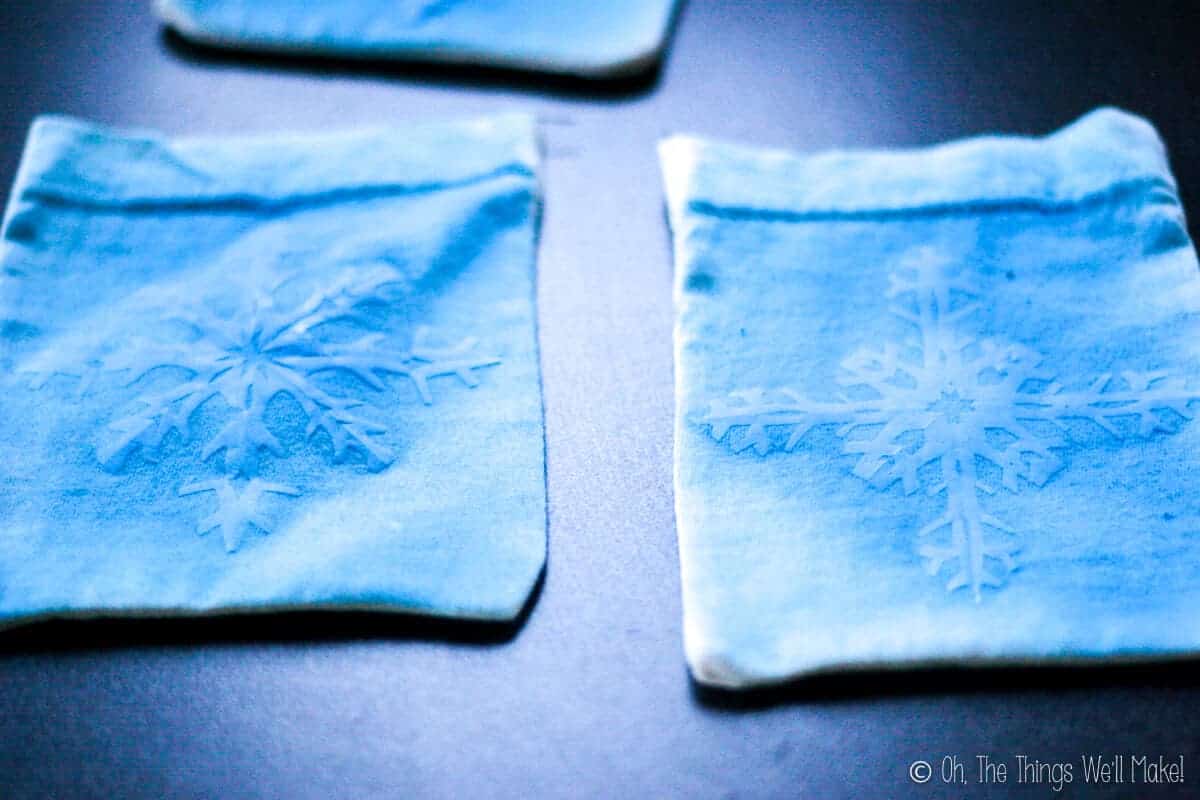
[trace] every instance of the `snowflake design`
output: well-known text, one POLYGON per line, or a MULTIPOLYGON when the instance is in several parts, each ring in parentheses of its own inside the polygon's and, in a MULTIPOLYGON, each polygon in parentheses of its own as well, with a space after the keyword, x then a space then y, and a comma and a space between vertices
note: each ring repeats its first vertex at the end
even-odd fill
POLYGON ((228 479, 199 482, 186 485, 179 490, 180 496, 211 492, 217 496, 217 507, 214 513, 200 521, 197 526, 197 531, 201 536, 217 529, 222 530, 225 547, 228 552, 233 552, 238 548, 240 533, 250 524, 264 531, 269 531, 269 524, 259 512, 260 501, 264 492, 295 497, 301 494, 299 490, 290 486, 266 482, 252 477, 241 488, 228 479))
MULTIPOLYGON (((197 525, 200 535, 220 528, 228 552, 237 550, 242 532, 250 525, 269 533, 269 524, 258 510, 264 494, 295 497, 303 493, 298 488, 259 479, 263 454, 286 458, 284 447, 267 426, 267 407, 277 395, 290 395, 303 413, 306 440, 324 434, 331 444, 333 463, 343 463, 357 453, 372 472, 386 468, 395 458, 381 439, 388 428, 365 414, 360 392, 335 393, 321 378, 334 372, 353 377, 353 386, 379 392, 387 389, 386 376, 406 378, 426 406, 434 403, 430 380, 453 375, 470 388, 478 384, 475 371, 501 363, 498 358, 476 354, 475 340, 467 339, 452 347, 432 347, 426 329, 418 329, 409 350, 396 350, 390 335, 374 329, 363 308, 370 301, 388 301, 401 276, 391 269, 345 271, 297 305, 279 304, 275 299, 283 285, 259 294, 229 315, 207 307, 166 316, 191 331, 189 338, 174 343, 135 337, 118 352, 91 363, 81 373, 81 386, 93 386, 98 375, 116 371, 126 374, 126 385, 141 387, 131 411, 109 422, 96 446, 97 458, 106 469, 117 472, 136 451, 149 461, 158 457, 169 434, 177 432, 185 443, 192 438, 192 423, 203 406, 218 405, 225 411, 220 428, 205 441, 200 458, 213 461, 221 476, 180 487, 180 496, 213 493, 217 510, 197 525), (187 377, 159 390, 149 376, 163 368, 180 369, 187 377), (319 327, 333 322, 351 325, 354 334, 334 340, 317 334, 319 327)), ((40 374, 34 387, 43 385, 53 371, 40 374)))
POLYGON ((1016 493, 1026 486, 1041 487, 1066 466, 1063 453, 1074 445, 1069 422, 1083 420, 1100 427, 1117 440, 1144 439, 1158 433, 1171 434, 1192 417, 1189 403, 1199 397, 1163 372, 1129 372, 1096 376, 1084 389, 1067 390, 1036 352, 1020 345, 963 334, 958 328, 979 309, 975 288, 934 251, 924 248, 912 252, 890 276, 891 312, 910 326, 913 340, 855 352, 842 362, 841 391, 829 400, 812 399, 787 388, 771 391, 758 388, 737 391, 710 406, 698 421, 736 453, 752 449, 763 457, 774 448, 792 452, 816 426, 834 425, 844 453, 857 458, 852 473, 882 491, 899 482, 906 496, 922 490, 944 500, 944 512, 919 530, 919 552, 932 576, 951 566, 947 591, 968 587, 978 603, 984 587, 1000 588, 1017 566, 1016 530, 985 510, 985 498, 1001 490, 1016 493), (999 487, 984 480, 984 474, 997 475, 999 487))

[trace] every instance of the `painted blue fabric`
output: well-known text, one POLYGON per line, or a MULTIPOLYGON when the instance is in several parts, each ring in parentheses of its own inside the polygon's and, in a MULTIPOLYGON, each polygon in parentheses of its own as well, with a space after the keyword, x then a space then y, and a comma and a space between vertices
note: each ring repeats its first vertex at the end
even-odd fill
POLYGON ((156 0, 158 15, 184 36, 207 44, 361 57, 467 62, 597 77, 612 77, 644 70, 660 59, 677 0, 376 0, 156 0))
POLYGON ((1164 148, 1148 122, 1105 108, 1046 138, 984 137, 916 151, 829 153, 801 156, 677 137, 661 145, 676 259, 676 483, 688 660, 698 681, 740 688, 841 668, 1154 657, 1196 652, 1200 637, 1200 423, 1193 421, 1200 395, 1200 279, 1164 148))
POLYGON ((516 116, 329 135, 169 140, 150 133, 112 131, 65 118, 43 117, 34 124, 5 217, 0 286, 0 626, 46 616, 200 613, 318 607, 399 610, 488 620, 517 616, 543 567, 545 544, 544 446, 533 295, 537 200, 535 127, 527 117, 516 116))

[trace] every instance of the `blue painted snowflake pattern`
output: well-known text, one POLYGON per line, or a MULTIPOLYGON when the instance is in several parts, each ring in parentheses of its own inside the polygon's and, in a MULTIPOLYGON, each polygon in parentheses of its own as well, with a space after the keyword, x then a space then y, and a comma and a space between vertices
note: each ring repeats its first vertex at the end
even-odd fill
POLYGON ((824 401, 785 388, 774 391, 757 388, 736 391, 709 407, 697 421, 736 452, 751 450, 765 457, 773 448, 792 452, 816 426, 832 425, 845 453, 856 458, 853 474, 883 491, 898 483, 907 496, 922 490, 944 501, 944 512, 920 528, 918 551, 932 576, 950 566, 947 591, 965 588, 979 601, 984 587, 1000 588, 1018 565, 1017 531, 986 510, 986 497, 1002 490, 1016 493, 1026 486, 1041 487, 1066 466, 1065 454, 1074 444, 1069 423, 1082 420, 1100 427, 1118 441, 1173 433, 1193 415, 1189 404, 1199 396, 1163 372, 1131 372, 1095 376, 1083 389, 1066 389, 1039 354, 1023 346, 961 332, 967 320, 980 311, 977 289, 936 252, 924 247, 907 255, 890 277, 890 311, 910 327, 912 339, 854 353, 843 361, 839 393, 824 401), (984 475, 995 475, 999 485, 987 482, 984 475))
MULTIPOLYGON (((118 471, 136 452, 149 461, 158 458, 168 435, 176 432, 185 443, 193 438, 193 422, 201 408, 215 403, 224 411, 222 423, 204 443, 200 458, 218 468, 220 476, 180 487, 180 496, 212 493, 217 509, 196 526, 201 535, 220 528, 227 551, 237 550, 243 532, 250 526, 269 533, 269 522, 259 509, 264 494, 297 497, 302 489, 260 479, 263 457, 287 458, 288 453, 267 424, 267 407, 277 395, 289 395, 302 410, 306 441, 323 434, 330 444, 335 465, 358 455, 372 472, 386 468, 395 457, 382 439, 389 429, 367 413, 362 390, 384 392, 389 378, 407 380, 425 405, 433 404, 432 378, 455 377, 469 388, 478 385, 477 371, 500 363, 500 358, 479 354, 472 338, 446 348, 432 345, 428 330, 418 329, 408 349, 397 349, 394 335, 376 329, 363 309, 369 302, 391 302, 402 277, 392 269, 346 270, 298 303, 278 303, 281 285, 251 296, 230 313, 203 305, 165 315, 189 333, 173 341, 133 337, 119 350, 94 361, 78 372, 82 386, 92 386, 98 374, 121 373, 125 384, 138 390, 129 410, 113 419, 103 430, 94 452, 108 471, 118 471), (357 391, 334 392, 322 378, 335 372, 352 378, 357 391), (187 376, 163 388, 150 376, 166 368, 187 376), (320 335, 323 326, 333 323, 351 327, 352 335, 332 338, 320 335)), ((44 384, 49 374, 64 374, 64 369, 41 373, 34 386, 44 384)))

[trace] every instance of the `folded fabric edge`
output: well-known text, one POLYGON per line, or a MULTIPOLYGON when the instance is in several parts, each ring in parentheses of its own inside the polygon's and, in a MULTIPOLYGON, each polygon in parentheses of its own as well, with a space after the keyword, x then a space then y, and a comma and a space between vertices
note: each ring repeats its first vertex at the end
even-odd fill
POLYGON ((6 250, 11 244, 9 234, 13 220, 22 204, 21 197, 24 187, 30 183, 29 174, 34 168, 33 164, 35 160, 33 143, 40 116, 34 120, 26 133, 13 182, 6 201, 2 217, 0 217, 0 261, 7 256, 6 250))
POLYGON ((476 47, 457 45, 443 41, 400 43, 367 47, 340 46, 333 42, 292 41, 240 34, 236 35, 210 29, 177 0, 154 0, 154 10, 161 21, 181 36, 200 45, 230 49, 245 49, 281 55, 314 55, 366 60, 377 59, 466 65, 565 75, 591 80, 613 80, 632 77, 648 72, 660 62, 664 54, 678 3, 670 2, 655 37, 638 43, 627 52, 611 53, 589 59, 585 57, 568 59, 547 54, 540 55, 516 56, 476 47))
MULTIPOLYGON (((683 247, 686 240, 687 213, 693 177, 695 173, 697 157, 701 142, 693 137, 673 136, 659 142, 658 147, 661 174, 666 202, 668 226, 670 230, 673 268, 674 299, 677 305, 680 300, 685 263, 683 247)), ((676 369, 676 397, 680 397, 679 372, 676 369)), ((680 353, 676 350, 674 363, 679 364, 680 353)), ((677 415, 683 410, 677 407, 677 415)), ((678 335, 675 342, 678 348, 678 335)))
POLYGON ((983 135, 920 148, 888 150, 832 150, 809 154, 709 140, 680 133, 664 140, 659 147, 668 188, 668 209, 678 219, 685 210, 712 215, 783 220, 928 211, 976 213, 1013 208, 1047 212, 1133 191, 1160 190, 1169 201, 1178 203, 1164 145, 1152 125, 1141 117, 1105 106, 1046 136, 983 135))
POLYGON ((333 133, 313 132, 169 138, 155 131, 110 127, 63 115, 40 115, 31 125, 9 205, 9 217, 15 200, 40 198, 65 203, 105 206, 186 205, 190 207, 213 205, 265 206, 358 192, 400 194, 454 188, 509 175, 537 180, 541 146, 535 120, 525 113, 507 113, 456 121, 414 122, 401 127, 352 129, 333 133))
POLYGON ((673 231, 682 223, 691 192, 692 180, 696 170, 701 150, 704 146, 704 141, 697 137, 686 135, 674 135, 658 142, 658 151, 669 220, 673 231))
POLYGON ((978 670, 1025 668, 1058 668, 1081 669, 1189 662, 1200 658, 1200 652, 1193 650, 1165 650, 1158 652, 1126 652, 1073 655, 1012 654, 1001 656, 970 655, 957 657, 831 663, 779 673, 767 674, 746 670, 720 653, 689 653, 687 660, 692 677, 699 685, 723 691, 757 691, 784 687, 823 677, 885 674, 896 676, 924 671, 953 669, 978 670))
POLYGON ((0 632, 27 625, 53 620, 209 618, 307 612, 332 612, 397 614, 473 622, 503 624, 518 620, 526 611, 544 574, 546 566, 546 547, 544 539, 540 558, 530 562, 528 572, 519 583, 513 581, 514 590, 493 598, 493 602, 481 605, 466 605, 415 603, 402 601, 354 602, 341 602, 334 600, 318 600, 310 602, 270 602, 239 604, 213 603, 184 606, 172 605, 141 605, 126 607, 65 608, 0 616, 0 632))
POLYGON ((680 523, 684 516, 679 444, 684 438, 685 394, 682 354, 683 341, 678 310, 682 294, 683 276, 688 266, 685 256, 687 205, 699 141, 691 137, 674 136, 660 141, 657 146, 667 209, 667 217, 671 241, 673 273, 673 294, 676 310, 672 334, 674 373, 674 414, 672 463, 673 505, 676 534, 678 542, 681 603, 683 608, 683 642, 685 658, 695 679, 702 684, 733 689, 743 685, 740 674, 720 657, 706 658, 701 646, 706 638, 698 616, 688 611, 688 597, 690 581, 687 553, 690 545, 687 527, 680 523))
POLYGON ((0 618, 0 633, 21 627, 56 620, 145 619, 150 620, 185 619, 204 619, 311 612, 334 613, 371 613, 414 616, 470 622, 502 624, 513 622, 521 616, 543 572, 544 562, 520 597, 514 596, 515 601, 489 608, 437 608, 415 604, 391 603, 345 603, 329 602, 234 605, 215 607, 142 606, 130 608, 67 609, 0 618))

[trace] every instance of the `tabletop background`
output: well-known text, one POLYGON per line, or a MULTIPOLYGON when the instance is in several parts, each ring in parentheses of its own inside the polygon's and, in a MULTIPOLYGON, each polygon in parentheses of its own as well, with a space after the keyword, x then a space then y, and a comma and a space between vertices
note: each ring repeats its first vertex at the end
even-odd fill
MULTIPOLYGON (((1184 788, 1138 787, 1141 797, 1200 797, 1200 682, 1195 663, 1127 668, 916 672, 827 679, 751 696, 712 693, 690 683, 682 660, 678 570, 671 493, 671 267, 654 144, 677 130, 805 151, 829 147, 918 145, 980 132, 1046 133, 1099 104, 1115 104, 1151 118, 1167 140, 1186 206, 1200 208, 1200 146, 1195 125, 1200 22, 1191 3, 795 2, 693 0, 682 7, 667 60, 656 74, 602 85, 470 68, 411 67, 227 55, 191 47, 160 31, 146 0, 5 0, 0 3, 0 184, 10 185, 27 126, 36 113, 56 112, 181 134, 332 128, 523 108, 542 116, 548 153, 538 295, 546 407, 550 543, 547 574, 519 625, 499 628, 378 615, 305 614, 214 620, 42 624, 0 636, 0 798, 266 798, 531 797, 681 798, 990 796, 985 787, 909 783, 909 762, 957 756, 971 773, 977 755, 1076 761, 1081 753, 1144 753, 1186 759, 1184 788)), ((994 787, 990 794, 1036 797, 1129 796, 1130 787, 1088 788, 1077 781, 1056 796, 1047 785, 994 787)))

